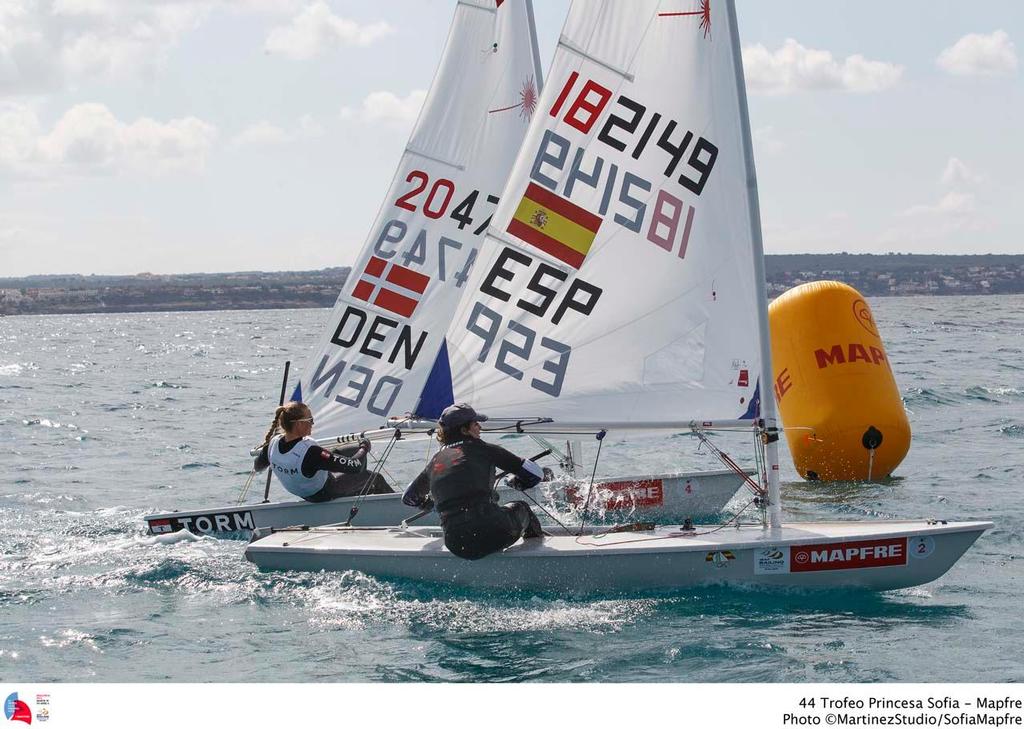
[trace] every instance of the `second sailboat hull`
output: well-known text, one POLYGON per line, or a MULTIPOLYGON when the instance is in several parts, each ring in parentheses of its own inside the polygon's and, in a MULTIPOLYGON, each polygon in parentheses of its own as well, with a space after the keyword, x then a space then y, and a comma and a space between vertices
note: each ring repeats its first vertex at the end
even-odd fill
MULTIPOLYGON (((393 526, 416 514, 417 510, 404 505, 399 494, 378 494, 361 497, 346 497, 328 502, 314 503, 296 500, 255 504, 230 505, 196 510, 155 513, 144 517, 150 534, 160 534, 187 530, 197 534, 216 536, 245 535, 256 529, 280 528, 295 525, 318 526, 341 523, 348 519, 352 506, 359 505, 359 513, 352 522, 359 526, 393 526)), ((639 518, 655 520, 708 517, 719 513, 742 486, 742 478, 733 471, 714 471, 619 477, 612 479, 599 479, 590 506, 591 520, 619 521, 626 518, 639 518)), ((543 484, 528 493, 543 504, 559 507, 571 506, 578 510, 584 506, 587 491, 557 481, 543 484), (541 490, 549 498, 542 498, 541 490)), ((522 493, 501 487, 498 498, 503 501, 526 498, 522 493)), ((430 514, 419 521, 421 525, 437 524, 437 514, 430 514)))

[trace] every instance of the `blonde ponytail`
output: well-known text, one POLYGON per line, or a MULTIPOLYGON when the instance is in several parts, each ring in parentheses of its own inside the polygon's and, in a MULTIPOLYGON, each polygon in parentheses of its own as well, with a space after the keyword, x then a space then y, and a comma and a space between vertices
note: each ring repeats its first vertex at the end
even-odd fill
POLYGON ((281 416, 285 409, 285 405, 277 407, 270 427, 261 446, 261 448, 265 447, 270 444, 271 439, 278 433, 281 416))

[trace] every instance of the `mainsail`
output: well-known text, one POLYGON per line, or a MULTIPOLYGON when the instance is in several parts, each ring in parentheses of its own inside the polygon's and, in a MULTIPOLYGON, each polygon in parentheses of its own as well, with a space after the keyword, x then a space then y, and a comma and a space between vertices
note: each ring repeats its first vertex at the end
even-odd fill
POLYGON ((392 184, 325 329, 304 367, 293 398, 303 400, 313 409, 319 433, 354 432, 378 426, 392 413, 410 411, 416 405, 456 306, 464 292, 486 230, 537 103, 541 80, 531 0, 460 0, 439 67, 392 184))
MULTIPOLYGON (((757 417, 763 345, 758 309, 764 307, 759 230, 739 55, 731 4, 700 0, 576 1, 571 7, 539 106, 446 339, 454 400, 468 401, 497 417, 551 417, 562 423, 652 424, 696 420, 750 420, 757 417)), ((426 417, 436 414, 424 403, 417 414, 426 417)))

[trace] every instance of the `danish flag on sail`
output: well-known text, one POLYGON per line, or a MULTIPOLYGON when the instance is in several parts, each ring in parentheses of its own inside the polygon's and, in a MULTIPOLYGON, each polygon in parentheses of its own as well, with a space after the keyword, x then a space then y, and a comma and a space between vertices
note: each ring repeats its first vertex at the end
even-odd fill
POLYGON ((372 255, 352 293, 354 297, 371 303, 406 318, 413 314, 430 281, 428 276, 395 263, 391 263, 372 255))

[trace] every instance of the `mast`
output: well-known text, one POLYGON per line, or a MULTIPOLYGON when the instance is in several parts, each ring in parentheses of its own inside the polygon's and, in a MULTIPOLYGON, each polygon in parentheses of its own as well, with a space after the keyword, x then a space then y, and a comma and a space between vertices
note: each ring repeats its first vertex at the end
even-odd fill
POLYGON ((543 90, 542 65, 541 61, 532 0, 526 0, 526 8, 533 60, 533 63, 536 70, 536 76, 535 80, 538 97, 543 90))
POLYGON ((781 529, 781 513, 778 442, 779 435, 777 410, 774 395, 770 339, 767 308, 767 297, 763 245, 758 196, 744 75, 734 0, 727 0, 731 38, 731 45, 734 61, 744 153, 746 164, 750 222, 753 243, 752 250, 755 279, 754 283, 758 304, 758 326, 760 335, 761 367, 760 379, 761 383, 760 404, 765 444, 765 466, 768 483, 769 515, 770 526, 774 530, 781 529))

